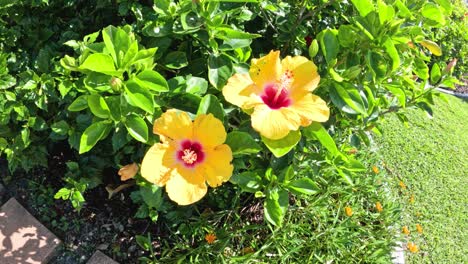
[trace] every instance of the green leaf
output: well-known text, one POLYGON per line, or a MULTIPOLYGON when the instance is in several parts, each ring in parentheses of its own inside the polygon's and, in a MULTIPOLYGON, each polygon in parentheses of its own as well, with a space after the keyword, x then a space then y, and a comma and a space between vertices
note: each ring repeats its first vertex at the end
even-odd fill
POLYGON ((81 137, 80 142, 79 154, 82 154, 91 150, 100 139, 105 135, 107 130, 110 126, 110 124, 106 121, 99 121, 101 122, 96 122, 90 125, 84 132, 81 137))
POLYGON ((404 107, 406 106, 406 95, 401 85, 392 85, 388 84, 383 86, 394 95, 398 100, 401 106, 404 107))
POLYGON ((110 113, 110 118, 115 121, 120 121, 121 119, 121 95, 117 95, 115 96, 109 96, 105 98, 105 100, 109 109, 110 113))
POLYGON ((140 86, 139 83, 132 80, 130 80, 126 83, 125 88, 125 92, 128 97, 128 101, 130 105, 137 107, 147 112, 148 113, 153 114, 154 112, 154 108, 153 95, 146 89, 140 86))
POLYGON ((387 62, 381 54, 373 51, 369 51, 367 54, 366 58, 369 66, 377 79, 381 79, 385 77, 386 76, 387 68, 387 62))
POLYGON ((114 134, 112 135, 112 139, 111 139, 113 151, 116 152, 123 147, 129 142, 129 139, 127 137, 128 133, 123 128, 120 124, 115 130, 114 134))
POLYGON ((255 141, 249 133, 238 131, 233 131, 229 133, 228 132, 225 144, 229 145, 232 151, 233 155, 242 155, 255 154, 261 151, 262 149, 260 145, 255 141))
POLYGON ((413 69, 417 76, 422 79, 426 81, 429 77, 429 69, 425 62, 421 59, 419 58, 415 58, 414 63, 414 67, 413 69))
POLYGON ((196 113, 198 110, 201 101, 201 97, 197 95, 188 93, 177 93, 170 96, 167 101, 167 105, 171 107, 175 108, 192 113, 196 113))
POLYGON ((186 81, 186 86, 187 86, 185 91, 188 93, 200 95, 204 95, 206 92, 208 87, 208 83, 204 78, 189 76, 186 81))
POLYGON ((262 136, 262 140, 264 143, 273 154, 276 157, 281 157, 285 155, 295 147, 300 140, 301 139, 301 135, 300 131, 290 131, 290 132, 287 136, 283 138, 278 140, 274 140, 268 139, 262 136))
POLYGON ((81 208, 81 207, 85 201, 85 200, 81 192, 77 190, 75 190, 72 194, 71 198, 70 199, 73 207, 79 211, 81 208))
POLYGON ((87 99, 88 95, 81 95, 73 101, 67 109, 72 112, 77 112, 85 109, 88 108, 88 101, 87 99))
POLYGON ((136 41, 132 41, 128 49, 125 53, 125 55, 122 60, 120 60, 118 64, 120 70, 121 68, 122 70, 127 68, 132 64, 134 64, 134 61, 133 61, 136 56, 138 52, 138 44, 136 41))
POLYGON ((8 145, 8 143, 6 139, 2 138, 0 138, 0 151, 1 151, 7 147, 8 145))
POLYGON ((111 55, 113 59, 113 61, 118 61, 118 57, 117 56, 118 54, 115 50, 113 41, 115 33, 117 29, 117 28, 111 25, 102 30, 102 37, 105 44, 107 50, 111 55))
POLYGON ((110 117, 110 110, 105 100, 100 95, 96 94, 92 94, 87 97, 89 107, 92 113, 96 116, 100 118, 106 119, 110 117))
POLYGON ((445 19, 443 14, 439 6, 433 3, 427 2, 429 3, 424 4, 424 5, 421 10, 421 14, 428 19, 433 21, 439 24, 440 25, 445 25, 445 19))
POLYGON ((428 40, 424 40, 419 43, 420 44, 428 49, 432 54, 436 56, 440 56, 442 55, 442 51, 438 44, 432 41, 428 40))
POLYGON ((292 181, 285 186, 289 191, 290 191, 297 195, 300 194, 310 195, 317 194, 320 190, 320 189, 314 181, 309 178, 303 178, 292 181))
POLYGON ((180 18, 181 23, 183 28, 185 31, 186 32, 188 31, 193 32, 197 31, 203 23, 203 21, 196 12, 190 11, 191 12, 186 12, 181 15, 180 18))
POLYGON ((445 14, 449 16, 449 14, 450 16, 453 10, 453 7, 450 0, 435 0, 435 2, 436 2, 445 10, 445 14))
POLYGON ((333 68, 329 68, 329 73, 333 80, 335 80, 337 82, 342 82, 344 81, 343 77, 340 76, 333 68))
POLYGON ((274 189, 269 191, 264 203, 264 209, 265 219, 272 224, 278 227, 282 225, 285 214, 287 210, 289 199, 287 191, 283 190, 274 189))
POLYGON ((338 173, 342 178, 346 182, 350 185, 354 185, 352 180, 351 177, 342 170, 338 168, 336 168, 338 173))
POLYGON ((200 102, 197 112, 197 115, 210 113, 214 115, 217 119, 221 120, 221 122, 224 122, 224 116, 225 114, 222 105, 217 98, 217 97, 211 94, 206 94, 208 95, 204 96, 200 102))
POLYGON ((158 72, 151 70, 145 70, 140 73, 136 76, 139 82, 140 86, 141 86, 146 89, 152 90, 158 92, 165 92, 169 90, 169 88, 166 80, 158 72))
POLYGON ((386 21, 390 21, 394 18, 395 14, 395 12, 394 8, 390 5, 386 5, 384 1, 382 0, 378 0, 378 8, 379 20, 381 25, 385 23, 386 21))
POLYGON ((187 66, 188 65, 188 61, 185 52, 177 51, 173 51, 175 52, 170 52, 165 58, 165 66, 171 69, 179 69, 187 66))
POLYGON ((303 131, 304 136, 311 139, 316 139, 334 156, 338 155, 340 153, 337 147, 335 142, 324 127, 319 123, 318 122, 314 122, 309 126, 304 128, 303 131))
POLYGON ((81 64, 79 68, 81 69, 85 69, 100 73, 102 73, 108 75, 114 75, 117 73, 114 64, 112 57, 106 54, 99 53, 95 53, 88 56, 85 61, 81 64))
POLYGON ((430 75, 430 79, 432 84, 436 84, 441 78, 441 73, 439 65, 436 63, 434 63, 432 67, 430 75))
POLYGON ((54 133, 61 135, 66 135, 68 134, 69 126, 66 121, 62 120, 60 121, 55 123, 51 125, 51 128, 54 133))
POLYGON ((112 89, 111 83, 113 77, 111 76, 100 73, 93 72, 89 74, 88 73, 84 81, 85 87, 92 92, 104 92, 108 91, 112 89))
POLYGON ((358 36, 354 27, 355 26, 349 25, 341 25, 338 30, 338 37, 337 35, 340 44, 344 47, 352 47, 357 40, 358 36))
POLYGON ((339 52, 339 43, 337 37, 337 30, 325 29, 327 30, 322 31, 318 36, 320 43, 321 48, 326 60, 328 65, 330 65, 336 58, 339 52))
POLYGON ((57 199, 68 200, 71 194, 71 190, 67 188, 62 188, 54 195, 54 199, 57 199))
POLYGON ((245 192, 255 193, 256 192, 260 190, 262 179, 257 173, 251 172, 242 172, 244 173, 239 173, 235 174, 230 178, 230 182, 237 185, 245 192))
POLYGON ((399 14, 402 17, 408 18, 412 16, 411 13, 411 12, 406 6, 406 5, 399 0, 396 0, 395 3, 395 4, 399 10, 398 16, 399 14))
POLYGON ((209 80, 212 85, 219 90, 223 88, 227 81, 231 77, 233 66, 231 60, 227 56, 223 55, 210 55, 208 62, 208 69, 209 67, 208 76, 209 80))
POLYGON ((417 103, 418 107, 419 107, 425 111, 429 117, 433 117, 433 111, 431 106, 426 102, 419 102, 417 103))
POLYGON ((125 26, 122 28, 118 28, 111 25, 102 30, 102 36, 107 50, 111 55, 114 61, 118 68, 122 68, 126 66, 132 59, 138 51, 138 45, 130 36, 131 27, 125 26))
POLYGON ((158 49, 158 47, 153 48, 140 50, 139 50, 133 59, 132 64, 132 65, 135 64, 147 61, 152 63, 154 55, 158 49))
POLYGON ((330 97, 334 105, 338 107, 342 111, 351 114, 360 114, 367 115, 367 112, 365 108, 364 103, 362 99, 358 89, 352 85, 348 83, 342 83, 340 84, 336 83, 329 87, 329 91, 330 97))
POLYGON ((249 33, 226 26, 224 27, 216 27, 217 34, 215 34, 215 37, 221 39, 225 40, 234 39, 252 39, 257 38, 262 36, 259 34, 255 34, 249 33))
POLYGON ((25 147, 29 146, 30 142, 31 144, 30 131, 28 127, 26 127, 21 130, 21 138, 25 147))
POLYGON ((148 128, 146 123, 143 118, 134 113, 132 113, 128 116, 127 116, 124 123, 130 135, 137 140, 141 142, 146 143, 148 140, 148 128))
POLYGON ((150 250, 151 244, 151 240, 147 237, 139 235, 136 235, 136 241, 137 243, 143 250, 148 251, 150 250))
POLYGON ((368 14, 374 10, 373 2, 370 0, 351 0, 351 1, 358 11, 361 17, 365 17, 368 14))
POLYGON ((0 76, 0 90, 7 89, 15 85, 16 83, 16 78, 10 75, 3 75, 5 76, 0 76))
POLYGON ((150 185, 140 186, 140 194, 143 199, 143 201, 147 204, 149 208, 152 208, 159 209, 163 203, 162 188, 158 186, 153 184, 148 184, 150 185))
POLYGON ((400 58, 398 54, 398 52, 394 45, 393 41, 389 38, 386 38, 384 45, 386 51, 390 57, 392 61, 392 71, 394 71, 398 69, 400 65, 400 58))

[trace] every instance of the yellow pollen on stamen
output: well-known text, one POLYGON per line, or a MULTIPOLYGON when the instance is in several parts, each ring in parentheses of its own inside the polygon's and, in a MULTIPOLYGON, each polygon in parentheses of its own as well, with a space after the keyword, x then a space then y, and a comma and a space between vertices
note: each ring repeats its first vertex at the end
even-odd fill
POLYGON ((293 75, 293 74, 290 70, 286 71, 280 79, 280 84, 278 89, 277 90, 274 98, 273 101, 274 102, 276 103, 283 89, 286 89, 290 87, 292 83, 293 75))
POLYGON ((183 156, 180 158, 187 164, 192 164, 197 161, 197 155, 194 151, 189 149, 185 149, 183 152, 183 156))

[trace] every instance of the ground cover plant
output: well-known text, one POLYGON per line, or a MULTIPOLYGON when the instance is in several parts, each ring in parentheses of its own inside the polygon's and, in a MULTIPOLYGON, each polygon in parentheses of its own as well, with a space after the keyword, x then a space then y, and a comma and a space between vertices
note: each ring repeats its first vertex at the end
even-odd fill
MULTIPOLYGON (((380 120, 392 112, 406 123, 405 108, 418 107, 431 114, 435 87, 454 87, 457 81, 452 75, 454 64, 437 58, 444 54, 431 33, 449 24, 452 7, 449 1, 384 1, 356 0, 346 1, 101 1, 94 3, 82 1, 27 1, 0 5, 1 68, 0 99, 0 148, 12 173, 51 164, 52 153, 61 153, 61 187, 46 178, 41 180, 51 184, 55 199, 69 201, 79 215, 93 202, 84 198, 91 193, 106 190, 108 198, 124 200, 134 208, 132 217, 153 222, 154 229, 146 235, 147 228, 131 234, 147 254, 141 261, 151 262, 187 259, 193 261, 208 260, 298 261, 305 256, 311 261, 386 262, 393 245, 398 208, 386 194, 386 185, 365 148, 372 143, 371 133, 379 133, 380 120), (289 239, 294 233, 299 239, 289 239)), ((117 246, 108 252, 123 260, 128 257, 117 246)), ((4 181, 15 181, 14 175, 4 181)))
POLYGON ((458 232, 467 226, 467 212, 464 206, 467 202, 466 190, 467 182, 466 176, 468 139, 466 133, 466 120, 468 112, 468 106, 466 102, 448 95, 445 101, 440 99, 436 100, 436 108, 433 119, 429 119, 426 114, 420 111, 413 110, 407 127, 394 118, 388 118, 383 123, 383 136, 377 140, 381 146, 380 153, 393 180, 392 187, 395 193, 399 194, 399 201, 402 205, 402 228, 407 227, 407 234, 403 234, 406 243, 411 242, 417 246, 418 252, 407 255, 409 263, 462 263, 466 261, 467 250, 465 244, 468 238, 464 232, 458 232))

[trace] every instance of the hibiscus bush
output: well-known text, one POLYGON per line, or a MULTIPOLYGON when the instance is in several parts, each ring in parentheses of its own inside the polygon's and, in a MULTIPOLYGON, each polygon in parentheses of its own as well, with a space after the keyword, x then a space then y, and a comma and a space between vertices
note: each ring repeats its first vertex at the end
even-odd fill
MULTIPOLYGON (((0 110, 0 151, 5 154, 11 171, 47 165, 48 150, 57 145, 67 146, 72 152, 64 177, 64 186, 56 193, 55 198, 69 200, 77 210, 86 205, 86 190, 102 187, 104 172, 110 170, 119 183, 105 186, 110 198, 122 191, 140 206, 135 216, 169 224, 166 229, 188 239, 199 236, 204 229, 189 219, 211 212, 238 212, 231 228, 243 229, 240 211, 255 207, 262 217, 259 239, 248 245, 258 249, 256 254, 225 252, 231 242, 241 250, 247 242, 225 234, 224 256, 243 255, 258 257, 262 250, 259 241, 284 235, 293 223, 304 221, 319 230, 333 220, 330 214, 316 210, 326 207, 349 228, 354 229, 355 242, 367 240, 364 252, 336 238, 337 243, 320 249, 322 253, 298 250, 296 254, 307 254, 317 261, 328 260, 330 247, 345 251, 333 258, 352 257, 357 252, 368 262, 389 258, 394 233, 388 228, 397 217, 397 207, 388 202, 387 221, 377 219, 382 207, 375 208, 375 203, 385 195, 379 191, 382 181, 374 182, 379 172, 370 172, 369 156, 355 153, 372 145, 372 133, 379 133, 379 123, 386 114, 393 113, 406 123, 405 108, 419 107, 431 115, 435 87, 453 87, 456 80, 445 67, 449 62, 438 59, 445 52, 433 37, 433 33, 450 24, 449 18, 453 10, 449 1, 394 0, 310 1, 159 1, 101 1, 91 4, 80 1, 43 1, 0 4, 0 110), (353 215, 350 202, 361 203, 360 220, 356 223, 345 222, 353 215), (383 224, 372 233, 371 223, 379 221, 383 224), (308 216, 309 220, 299 219, 287 211, 308 216)), ((335 231, 344 237, 350 235, 341 224, 335 231)), ((148 251, 146 238, 139 237, 139 243, 148 251)), ((284 245, 296 246, 294 241, 283 240, 284 245)), ((278 256, 286 253, 278 248, 278 256)))

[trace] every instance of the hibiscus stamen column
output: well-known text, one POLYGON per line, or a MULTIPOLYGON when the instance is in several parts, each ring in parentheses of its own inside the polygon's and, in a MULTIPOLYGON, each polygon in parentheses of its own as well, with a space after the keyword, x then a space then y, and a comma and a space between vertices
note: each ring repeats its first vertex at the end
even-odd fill
POLYGON ((281 94, 283 90, 287 93, 288 88, 291 86, 293 79, 293 74, 291 71, 287 70, 286 70, 284 74, 281 76, 279 88, 278 88, 274 98, 273 100, 273 104, 277 105, 277 101, 281 94))

